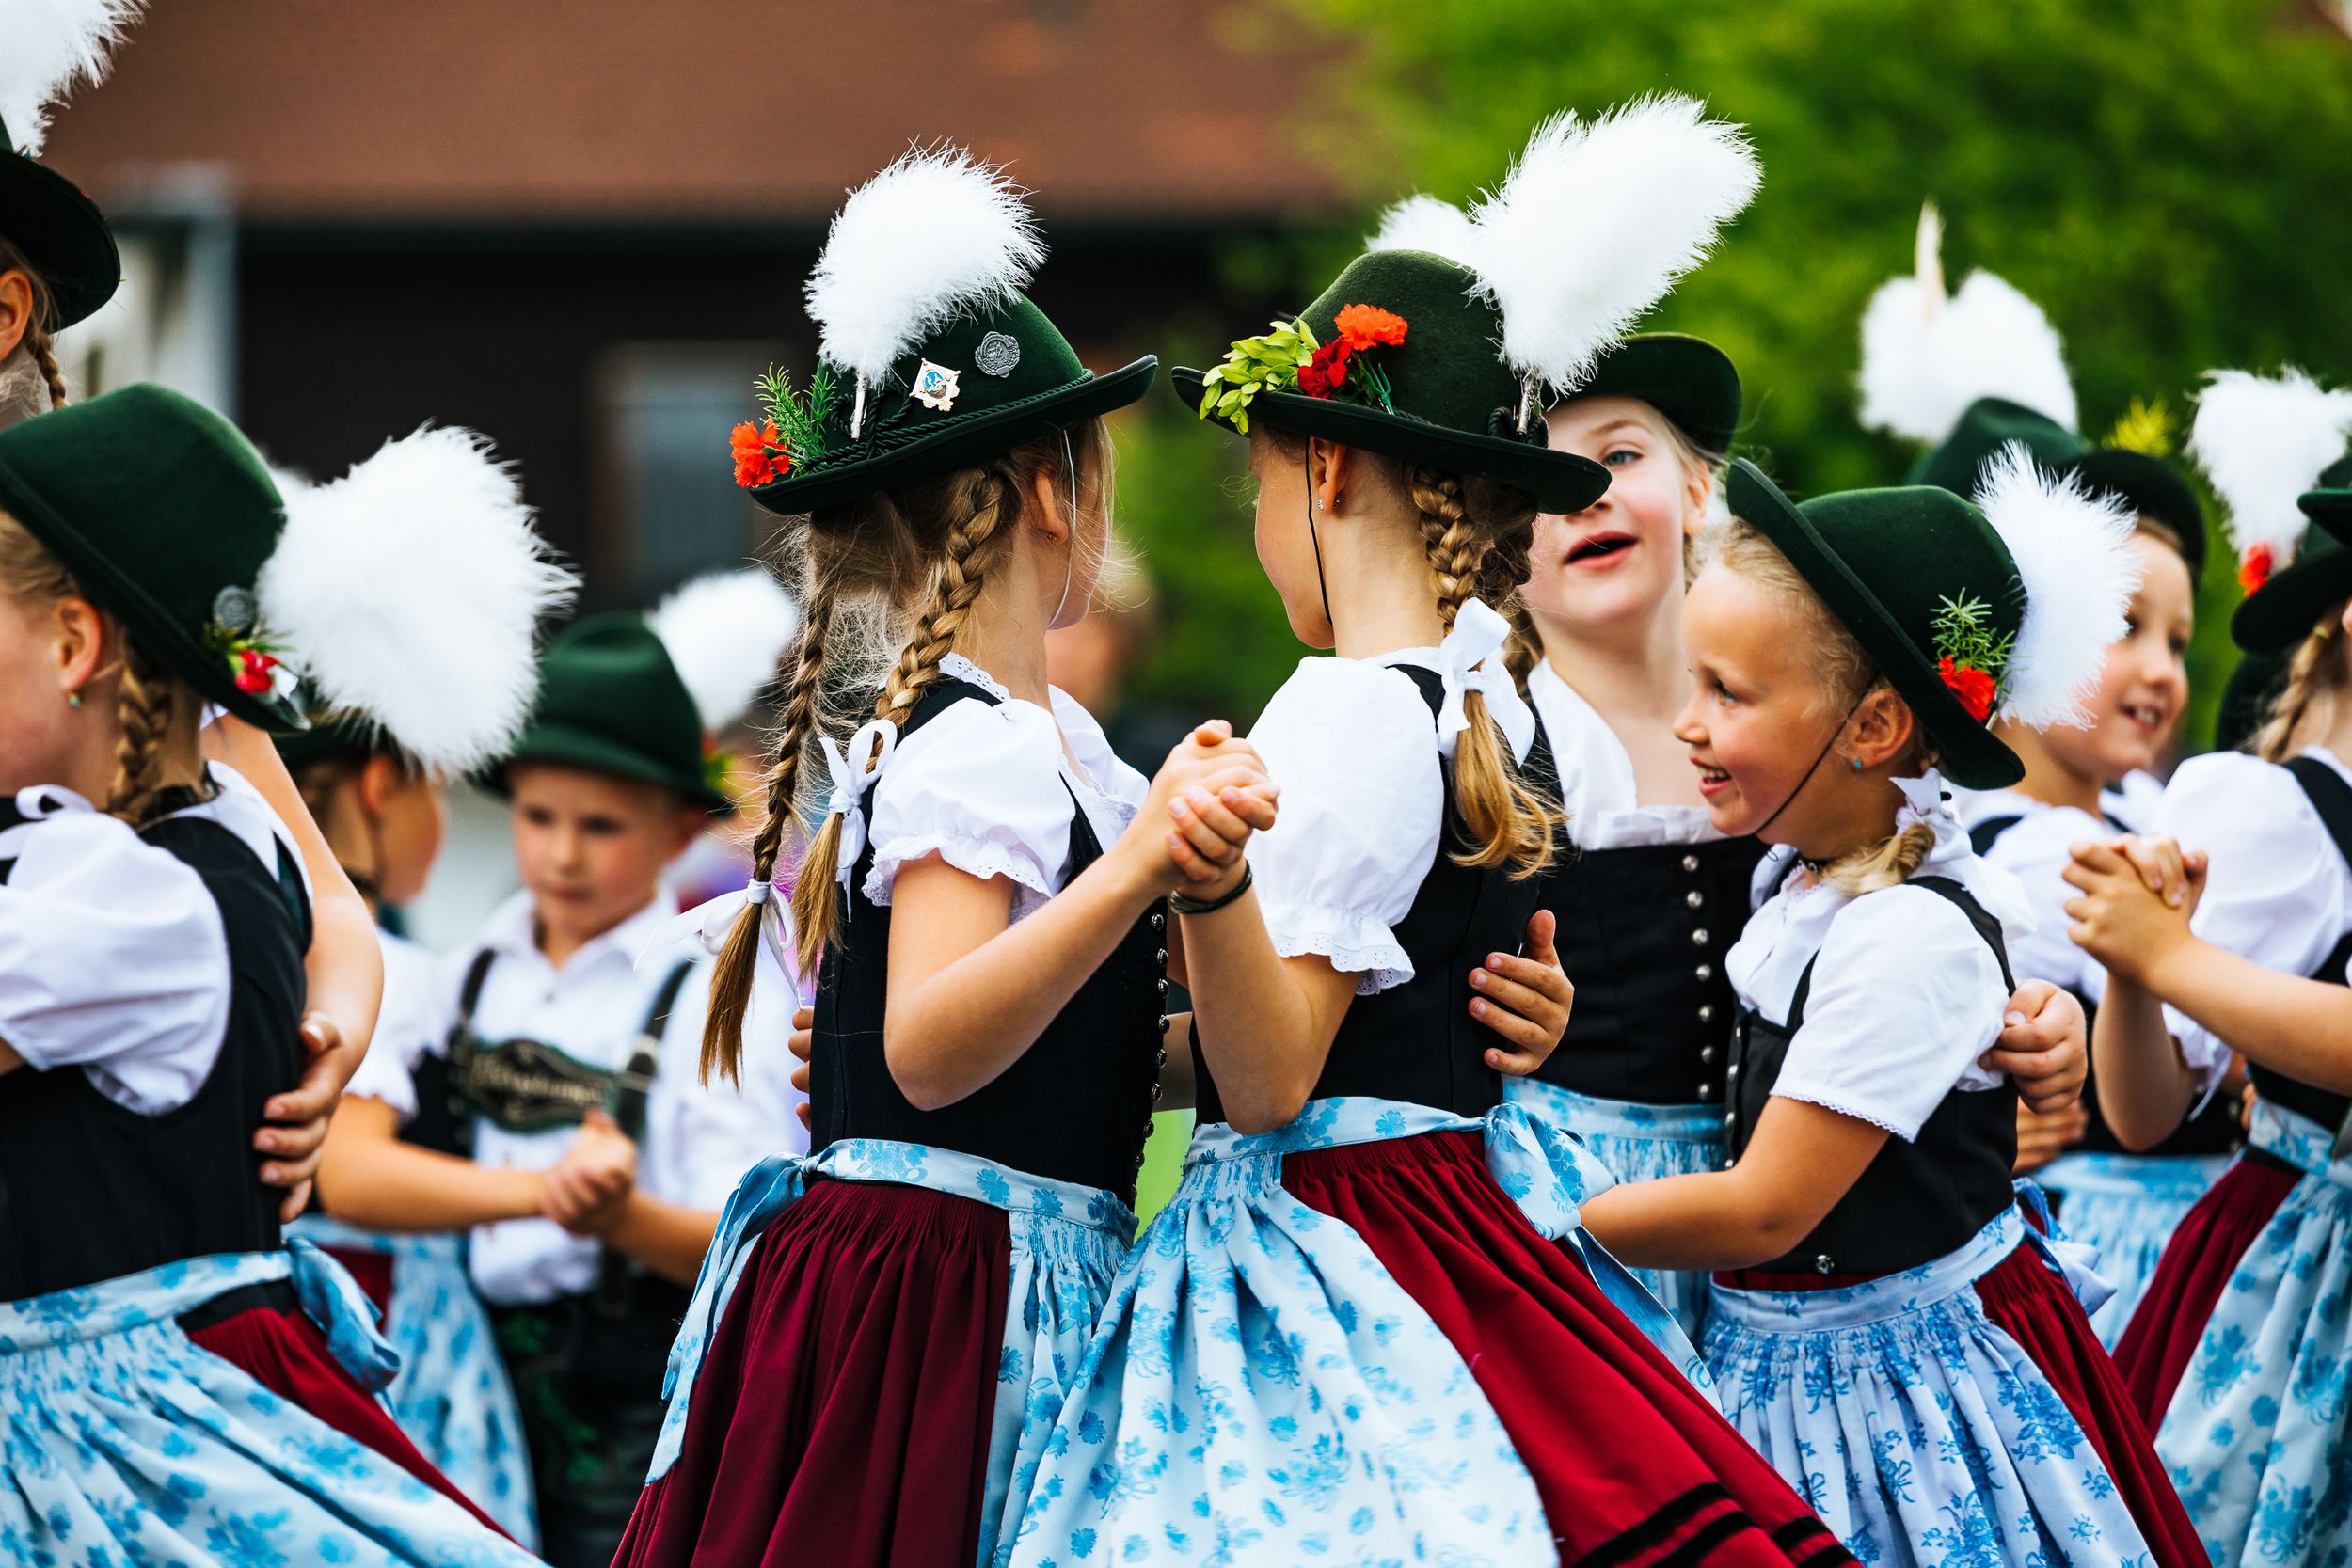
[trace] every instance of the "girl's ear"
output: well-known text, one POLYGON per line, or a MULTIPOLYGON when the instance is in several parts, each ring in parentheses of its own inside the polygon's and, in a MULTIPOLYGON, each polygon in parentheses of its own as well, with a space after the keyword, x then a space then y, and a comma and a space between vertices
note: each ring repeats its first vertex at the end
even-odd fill
POLYGON ((1351 474, 1353 451, 1345 446, 1319 438, 1310 438, 1305 458, 1311 491, 1316 510, 1328 513, 1338 512, 1351 474))
POLYGON ((1073 519, 1070 516, 1069 476, 1057 468, 1041 466, 1030 480, 1031 493, 1025 498, 1029 517, 1048 538, 1057 543, 1069 537, 1073 519))
POLYGON ((14 351, 31 325, 34 309, 34 286, 28 274, 18 268, 0 269, 0 358, 5 358, 14 351))
POLYGON ((1688 465, 1685 477, 1685 506, 1683 515, 1683 532, 1688 537, 1695 537, 1704 531, 1709 506, 1717 481, 1714 472, 1701 465, 1688 465))
POLYGON ((1849 753, 1866 769, 1877 768, 1909 751, 1916 730, 1916 720, 1910 707, 1891 688, 1881 686, 1868 692, 1856 709, 1850 725, 1849 753))
POLYGON ((357 775, 358 799, 363 812, 371 820, 381 820, 391 798, 404 781, 400 764, 391 756, 381 753, 370 756, 357 775))
POLYGON ((78 694, 119 658, 119 641, 105 614, 87 599, 70 595, 55 601, 56 651, 62 691, 78 694))

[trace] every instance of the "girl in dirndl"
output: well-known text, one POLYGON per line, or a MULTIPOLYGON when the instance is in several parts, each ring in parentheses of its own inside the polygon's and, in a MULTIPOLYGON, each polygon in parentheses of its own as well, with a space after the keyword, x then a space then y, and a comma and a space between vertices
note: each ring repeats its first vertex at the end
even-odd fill
POLYGON ((2122 514, 2045 478, 2014 448, 1996 460, 1981 510, 1939 488, 1861 491, 1793 505, 1750 464, 1735 463, 1727 489, 1732 515, 1685 603, 1684 636, 1698 686, 1678 724, 1719 828, 1776 845, 1763 876, 1772 891, 1727 958, 1741 1010, 1730 1066, 1726 1170, 1620 1186, 1588 1202, 1585 1220, 1604 1244, 1654 1266, 1717 1268, 1705 1348, 1726 1413, 1865 1562, 2032 1564, 2193 1563, 2198 1544, 2047 1235, 2011 1193, 2015 1094, 1976 1062, 1998 1033, 2010 982, 2005 942, 2033 923, 2016 881, 1978 860, 1946 800, 1939 768, 1979 788, 2012 782, 2020 765, 1990 727, 1994 715, 2038 724, 2067 718, 2118 624, 2130 583, 2122 514))
MULTIPOLYGON (((540 617, 568 603, 574 579, 546 561, 515 477, 492 456, 485 439, 463 430, 428 428, 387 445, 342 478, 321 487, 282 487, 290 510, 325 512, 346 527, 405 538, 408 559, 431 562, 432 582, 409 584, 437 606, 443 657, 468 673, 460 683, 416 691, 401 708, 402 729, 365 714, 317 710, 308 730, 278 737, 278 751, 345 872, 378 911, 404 909, 422 893, 443 840, 446 780, 475 771, 502 755, 529 711, 536 676, 535 632, 540 617)), ((347 1223, 340 1212, 366 1202, 407 1202, 385 1171, 354 1165, 349 1151, 365 1122, 389 1146, 397 1126, 447 1116, 446 1106, 421 1104, 416 1071, 448 1029, 434 958, 409 939, 383 930, 384 1002, 369 1053, 349 1085, 333 1131, 319 1210, 301 1218, 293 1232, 341 1259, 369 1293, 401 1365, 384 1396, 403 1429, 447 1477, 526 1548, 537 1544, 529 1460, 514 1396, 485 1310, 468 1276, 463 1228, 406 1234, 347 1223)), ((413 664, 399 672, 428 680, 437 671, 413 664)))
MULTIPOLYGON (((1940 231, 1931 207, 1923 212, 1917 274, 1882 286, 1864 320, 1864 422, 1932 444, 1912 477, 1971 497, 1981 485, 1986 460, 2008 441, 2023 441, 2045 472, 2078 478, 2092 493, 2115 497, 2133 516, 2132 554, 2138 577, 2121 639, 2107 648, 2096 686, 2084 698, 2086 722, 2042 729, 2005 723, 2001 736, 2022 760, 2025 776, 2008 788, 1962 792, 1957 809, 1979 856, 2020 879, 2036 914, 2035 929, 2010 947, 2016 974, 2059 984, 2094 1009, 2105 972, 2067 937, 2065 872, 2074 843, 2129 830, 2161 792, 2149 771, 2161 765, 2187 702, 2185 653, 2193 625, 2195 587, 2205 559, 2205 517, 2185 478, 2159 457, 2120 443, 2150 436, 2123 426, 2102 446, 2075 435, 2076 403, 2056 333, 2041 311, 1999 278, 1979 272, 1946 298, 1937 251, 1940 231)), ((2092 1317, 2104 1343, 2116 1343, 2179 1221, 2219 1175, 2241 1138, 2234 1094, 2218 1095, 2161 1145, 2139 1153, 2125 1149, 2100 1116, 2095 1093, 2055 1116, 2020 1106, 2016 1172, 2046 1188, 2070 1240, 2097 1248, 2099 1272, 2116 1292, 2092 1317)))
POLYGON ((2251 654, 2286 656, 2286 676, 2247 753, 2216 753, 2185 762, 2169 784, 2150 832, 2162 839, 2082 845, 2067 878, 2079 889, 2074 936, 2109 974, 2094 1039, 2105 1115, 2127 1146, 2163 1139, 2214 1090, 2233 1051, 2248 1061, 2256 1094, 2248 1148, 2181 1223, 2115 1355, 2217 1564, 2326 1564, 2352 1556, 2352 1164, 2344 1132, 2352 1114, 2352 1045, 2343 988, 2352 942, 2352 391, 2329 390, 2291 371, 2275 379, 2220 372, 2201 396, 2190 448, 2224 499, 2249 594, 2231 624, 2234 640, 2251 654), (2167 897, 2137 887, 2143 868, 2161 873, 2167 897))
MULTIPOLYGON (((837 217, 809 291, 821 360, 804 389, 770 378, 765 422, 737 432, 738 476, 762 506, 788 517, 806 587, 751 889, 695 914, 708 939, 722 937, 704 1068, 730 1075, 784 1038, 746 1038, 741 1016, 756 966, 770 984, 793 931, 803 974, 816 974, 811 1156, 756 1166, 729 1200, 671 1360, 669 1418, 619 1559, 624 1564, 757 1564, 786 1559, 859 1567, 961 1568, 991 1556, 1017 1498, 1014 1441, 1032 1409, 1052 1416, 1134 1228, 1129 1203, 1160 1075, 1171 939, 1163 896, 1180 881, 1167 801, 1184 785, 1243 790, 1233 840, 1272 817, 1272 792, 1248 748, 1204 728, 1149 783, 1116 760, 1094 721, 1044 681, 1045 632, 1085 611, 1106 541, 1111 475, 1104 415, 1142 396, 1156 369, 1149 357, 1098 378, 1020 290, 1043 252, 1027 209, 998 171, 948 148, 911 152, 855 193, 837 217), (901 613, 906 636, 845 750, 823 706, 843 686, 843 643, 879 607, 901 613), (787 923, 774 881, 812 749, 829 774, 824 826, 806 852, 787 923)), ((1221 862, 1238 856, 1215 829, 1193 823, 1189 841, 1221 862)))
MULTIPOLYGON (((1018 1565, 1441 1559, 1505 1564, 1835 1563, 1849 1558, 1689 1381, 1690 1349, 1661 1307, 1583 1236, 1577 1204, 1611 1180, 1583 1148, 1503 1100, 1460 975, 1466 963, 1501 973, 1535 911, 1558 816, 1530 782, 1546 768, 1537 724, 1500 659, 1539 506, 1572 513, 1606 488, 1605 467, 1544 447, 1540 385, 1568 380, 1672 279, 1601 251, 1572 195, 1645 144, 1680 174, 1634 218, 1656 251, 1696 254, 1754 190, 1757 172, 1743 141, 1688 100, 1662 98, 1584 125, 1566 116, 1543 127, 1463 246, 1477 266, 1422 249, 1378 249, 1349 265, 1293 324, 1239 342, 1216 371, 1174 375, 1186 403, 1249 436, 1261 558, 1301 640, 1338 656, 1303 660, 1251 735, 1282 791, 1282 821, 1254 843, 1254 874, 1178 899, 1194 995, 1199 1128, 1175 1196, 1134 1248, 1068 1402, 1024 1440, 1040 1464, 1009 1562, 1018 1565)), ((1184 811, 1212 817, 1229 806, 1187 797, 1184 811)), ((1501 992, 1531 1006, 1532 974, 1501 992)))
POLYGON ((173 392, 139 385, 0 431, 0 599, 9 663, 0 696, 12 797, 0 910, 0 967, 10 978, 0 1045, 0 1544, 19 1560, 521 1564, 532 1560, 463 1500, 400 1432, 376 1398, 396 1364, 348 1275, 314 1247, 281 1238, 279 1196, 257 1179, 248 1152, 266 1096, 294 1083, 310 899, 299 856, 265 800, 233 770, 202 760, 197 735, 208 701, 257 727, 298 727, 295 665, 338 706, 397 713, 385 670, 432 654, 421 604, 386 590, 385 559, 405 544, 284 515, 265 468, 232 427, 173 392))

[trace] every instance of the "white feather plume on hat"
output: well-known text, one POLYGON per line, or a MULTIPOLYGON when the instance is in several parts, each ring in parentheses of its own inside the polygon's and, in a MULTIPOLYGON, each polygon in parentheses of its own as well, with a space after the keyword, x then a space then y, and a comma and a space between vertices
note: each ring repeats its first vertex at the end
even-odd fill
POLYGON ((2004 672, 2000 716, 2037 729, 2085 722, 2084 696, 2100 676, 2109 646, 2126 633, 2126 612, 2140 576, 2129 545, 2136 520, 2127 506, 2112 495, 2092 495, 2075 475, 2053 476, 2041 468, 2023 443, 2010 442, 1987 460, 1977 503, 2013 558, 2026 594, 2021 627, 2004 672))
POLYGON ((823 251, 806 285, 808 313, 820 328, 821 357, 872 384, 883 381, 897 359, 965 310, 1001 303, 1025 283, 1046 254, 1042 237, 1019 188, 998 168, 952 145, 912 149, 852 193, 834 218, 823 251))
POLYGON ((1980 398, 2000 397, 2031 409, 2074 431, 2079 413, 2058 334, 2041 309, 2002 278, 1979 270, 1969 275, 1955 296, 1946 296, 1940 260, 1941 226, 1931 202, 1922 207, 1913 276, 1891 279, 1875 292, 1863 318, 1862 419, 1864 425, 1932 445, 1948 437, 1968 407, 1980 398))
POLYGON ((706 576, 678 587, 648 617, 648 624, 668 653, 694 702, 705 731, 719 733, 745 713, 760 692, 775 678, 777 663, 798 631, 799 612, 788 594, 768 572, 756 568, 706 576))
POLYGON ((541 617, 570 603, 578 578, 554 562, 533 529, 514 473, 493 457, 487 439, 467 429, 427 427, 388 444, 340 480, 286 493, 286 530, 257 583, 262 625, 281 642, 324 707, 369 720, 420 764, 444 774, 470 770, 501 754, 527 719, 536 689, 536 631, 541 617))
POLYGON ((1471 205, 1475 237, 1471 266, 1503 317, 1502 359, 1521 377, 1566 393, 1590 374, 1595 359, 1707 255, 1723 225, 1749 204, 1761 182, 1760 166, 1740 126, 1704 119, 1704 105, 1689 97, 1663 93, 1619 106, 1587 124, 1566 111, 1540 124, 1500 186, 1471 205))
POLYGON ((2299 551, 2311 520, 2296 502, 2299 495, 2313 487, 2324 469, 2344 454, 2352 431, 2352 390, 2326 388, 2300 371, 2289 367, 2273 378, 2233 370, 2212 371, 2200 396, 2187 449, 2225 504, 2227 528, 2234 549, 2241 557, 2260 546, 2272 550, 2274 570, 2289 565, 2299 551))
POLYGON ((1475 270, 1476 228, 1469 214, 1457 206, 1423 193, 1410 197, 1392 205, 1383 214, 1379 226, 1366 243, 1367 251, 1415 250, 1435 254, 1475 270))
POLYGON ((103 78, 109 49, 119 42, 136 19, 143 0, 0 0, 0 121, 6 124, 8 136, 25 156, 37 156, 45 139, 48 107, 79 79, 92 85, 103 78))

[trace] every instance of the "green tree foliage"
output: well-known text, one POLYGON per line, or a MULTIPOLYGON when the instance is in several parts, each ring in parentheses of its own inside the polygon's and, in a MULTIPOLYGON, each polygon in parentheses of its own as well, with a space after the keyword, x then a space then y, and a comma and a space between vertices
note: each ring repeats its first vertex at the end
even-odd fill
MULTIPOLYGON (((1751 390, 1743 449, 1800 490, 1815 492, 1897 480, 1915 453, 1855 423, 1859 315, 1871 290, 1907 266, 1919 202, 1933 198, 1947 218, 1946 270, 1954 282, 1977 265, 2000 273, 2042 305, 2065 339, 2089 435, 2102 436, 2136 398, 2162 401, 2182 416, 2205 368, 2297 363, 2328 379, 2352 380, 2352 45, 2319 5, 2289 0, 1285 0, 1296 27, 1248 20, 1252 42, 1327 57, 1296 108, 1296 133, 1361 202, 1359 220, 1412 190, 1458 199, 1497 180, 1536 119, 1563 106, 1590 111, 1656 89, 1686 91, 1750 129, 1767 171, 1759 199, 1651 324, 1704 333, 1734 356, 1751 390)), ((1216 690, 1260 702, 1292 657, 1277 608, 1248 556, 1247 513, 1213 504, 1221 463, 1208 432, 1174 429, 1162 415, 1136 430, 1121 499, 1162 579, 1173 628, 1145 681, 1167 694, 1216 690), (1216 546, 1180 561, 1169 553, 1214 533, 1216 546)), ((2202 736, 2230 662, 2224 622, 2236 589, 2219 547, 2201 604, 2192 735, 2202 736)), ((1305 290, 1345 256, 1362 223, 1286 248, 1253 246, 1237 266, 1284 269, 1305 290)))

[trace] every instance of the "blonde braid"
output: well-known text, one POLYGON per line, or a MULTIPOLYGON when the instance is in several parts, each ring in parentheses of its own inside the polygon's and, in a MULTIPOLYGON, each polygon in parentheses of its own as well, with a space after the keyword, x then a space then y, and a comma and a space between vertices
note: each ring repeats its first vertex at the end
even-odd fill
POLYGON ((953 500, 944 553, 933 574, 929 597, 877 702, 874 717, 902 724, 925 690, 938 678, 941 663, 950 653, 1007 532, 999 525, 1019 512, 1020 497, 1013 476, 1000 466, 972 471, 953 500))
POLYGON ((2283 763, 2297 753, 2309 735, 2325 731, 2334 721, 2335 705, 2352 681, 2352 660, 2342 626, 2344 604, 2339 600, 2296 648, 2249 748, 2265 762, 2283 763))
MULTIPOLYGON (((832 584, 812 569, 803 597, 805 609, 795 646, 794 661, 768 773, 763 819, 752 844, 753 879, 771 882, 787 826, 795 819, 798 779, 803 755, 818 724, 825 650, 837 597, 832 584)), ((739 1085, 743 1023, 754 982, 764 906, 748 906, 738 914, 713 969, 701 1055, 701 1078, 707 1085, 716 1072, 739 1085)), ((831 865, 838 823, 829 822, 819 848, 813 846, 803 866, 831 865)), ((803 974, 815 974, 815 958, 806 952, 806 926, 802 925, 803 974)), ((832 879, 820 876, 814 879, 829 911, 832 879)), ((811 878, 803 873, 794 889, 795 916, 811 878)))
POLYGON ((53 409, 65 407, 68 401, 67 384, 59 363, 55 356, 52 338, 45 326, 37 319, 28 325, 24 341, 47 385, 53 409))
MULTIPOLYGON (((1484 695, 1472 692, 1463 700, 1469 726, 1458 738, 1454 761, 1455 801, 1477 848, 1454 856, 1459 863, 1482 867, 1511 866, 1514 878, 1532 876, 1549 864, 1553 857, 1556 811, 1523 781, 1489 717, 1484 695)), ((1441 626, 1450 633, 1463 603, 1479 591, 1493 572, 1511 570, 1512 551, 1501 546, 1503 561, 1497 564, 1498 534, 1525 533, 1533 527, 1529 509, 1516 529, 1488 531, 1470 519, 1459 475, 1409 467, 1405 475, 1407 491, 1421 515, 1422 535, 1433 577, 1441 626)), ((1515 559, 1523 574, 1527 551, 1523 543, 1515 559)))
POLYGON ((106 806, 107 813, 136 826, 159 786, 157 781, 177 709, 180 685, 167 669, 127 638, 118 688, 117 711, 120 736, 117 748, 116 773, 106 806))

